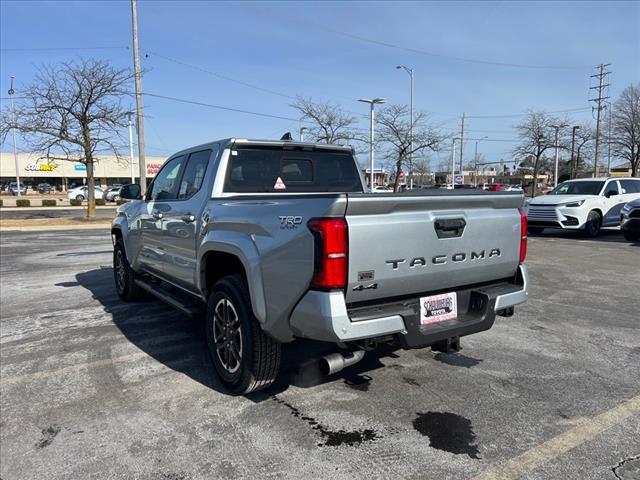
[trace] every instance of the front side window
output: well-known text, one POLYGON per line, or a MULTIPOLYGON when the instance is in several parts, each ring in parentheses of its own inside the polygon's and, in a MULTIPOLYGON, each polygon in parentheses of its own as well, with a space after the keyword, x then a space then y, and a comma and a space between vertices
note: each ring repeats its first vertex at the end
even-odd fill
POLYGON ((153 201, 167 201, 176 199, 177 193, 177 183, 181 169, 185 159, 184 155, 172 159, 167 162, 158 173, 154 179, 152 186, 147 199, 153 201))
POLYGON ((607 195, 614 194, 619 194, 619 190, 618 186, 617 181, 610 181, 606 186, 604 194, 607 196, 607 195))
POLYGON ((602 189, 605 181, 568 181, 562 183, 552 190, 549 195, 598 195, 602 189))
POLYGON ((180 183, 180 188, 178 194, 178 199, 183 200, 189 198, 199 191, 202 185, 209 160, 211 156, 211 150, 205 150, 203 151, 195 152, 190 154, 182 179, 180 183))

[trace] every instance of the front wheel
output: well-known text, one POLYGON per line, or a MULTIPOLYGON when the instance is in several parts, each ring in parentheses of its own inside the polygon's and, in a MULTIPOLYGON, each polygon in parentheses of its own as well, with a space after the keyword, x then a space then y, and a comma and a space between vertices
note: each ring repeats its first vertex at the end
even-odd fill
POLYGON ((77 200, 83 201, 84 199, 85 198, 81 195, 78 195, 74 198, 77 200))
POLYGON ((628 230, 623 230, 623 234, 625 239, 628 241, 636 241, 640 240, 640 233, 638 232, 632 232, 628 230))
POLYGON ((118 239, 115 245, 114 250, 113 262, 114 278, 117 293, 122 300, 127 301, 131 301, 139 299, 143 295, 143 291, 135 282, 136 273, 131 268, 126 256, 124 248, 124 244, 122 239, 118 239))
POLYGON ((117 202, 122 198, 118 195, 115 195, 112 199, 113 202, 117 202))
POLYGON ((207 346, 215 368, 222 382, 233 394, 245 394, 266 388, 275 381, 280 367, 281 344, 264 333, 253 314, 246 282, 242 276, 235 275, 225 277, 216 283, 209 297, 206 320, 206 330, 207 346))
POLYGON ((597 236, 600 231, 602 223, 602 217, 598 211, 592 210, 588 215, 584 230, 585 236, 592 238, 597 236))

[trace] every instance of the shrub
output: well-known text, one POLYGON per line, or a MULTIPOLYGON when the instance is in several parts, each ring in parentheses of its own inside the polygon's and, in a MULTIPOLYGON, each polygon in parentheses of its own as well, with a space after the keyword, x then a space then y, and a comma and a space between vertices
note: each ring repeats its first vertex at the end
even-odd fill
POLYGON ((42 201, 42 206, 44 207, 48 207, 57 206, 57 204, 56 200, 52 199, 45 199, 43 200, 42 201))
POLYGON ((30 200, 26 199, 17 199, 16 202, 16 206, 19 207, 30 207, 31 205, 30 200))
POLYGON ((81 206, 82 204, 82 200, 78 199, 71 199, 70 202, 71 206, 81 206))
POLYGON ((124 199, 118 199, 116 203, 118 205, 122 205, 128 202, 128 200, 124 199))
POLYGON ((102 206, 106 205, 106 203, 105 199, 95 199, 95 205, 98 206, 102 206))

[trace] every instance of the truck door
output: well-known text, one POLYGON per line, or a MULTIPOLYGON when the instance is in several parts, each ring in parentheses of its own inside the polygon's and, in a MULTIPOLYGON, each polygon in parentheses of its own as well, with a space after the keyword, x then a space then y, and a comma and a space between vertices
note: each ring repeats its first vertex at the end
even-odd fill
POLYGON ((205 183, 207 172, 214 167, 210 166, 217 153, 210 149, 190 153, 178 185, 176 199, 167 202, 167 208, 163 216, 163 263, 164 275, 172 281, 189 290, 195 291, 196 251, 196 242, 201 212, 211 194, 211 190, 205 183))
POLYGON ((617 180, 612 180, 607 183, 604 190, 604 203, 605 207, 604 209, 603 226, 619 224, 620 219, 620 211, 625 202, 621 197, 621 193, 617 180))
POLYGON ((163 230, 163 219, 170 209, 170 202, 177 197, 179 179, 186 159, 186 155, 181 155, 166 162, 154 179, 146 195, 144 208, 138 220, 139 224, 141 243, 139 263, 146 269, 163 277, 164 271, 164 262, 165 250, 163 230))

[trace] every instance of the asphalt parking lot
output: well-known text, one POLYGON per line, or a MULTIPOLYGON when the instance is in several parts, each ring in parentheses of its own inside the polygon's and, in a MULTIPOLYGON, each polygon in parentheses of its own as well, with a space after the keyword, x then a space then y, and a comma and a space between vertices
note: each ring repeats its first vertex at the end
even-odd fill
POLYGON ((532 281, 530 300, 510 318, 498 318, 492 330, 463 339, 459 355, 434 354, 431 350, 370 352, 362 362, 330 378, 319 378, 312 366, 320 345, 297 343, 284 350, 287 367, 280 384, 271 391, 246 398, 226 395, 212 372, 202 340, 201 325, 155 301, 123 305, 112 287, 111 244, 107 231, 1 233, 0 414, 0 476, 3 480, 119 478, 182 480, 205 478, 263 478, 578 479, 640 479, 640 244, 625 242, 618 231, 606 232, 595 241, 568 234, 545 234, 530 238, 528 261, 532 281))

